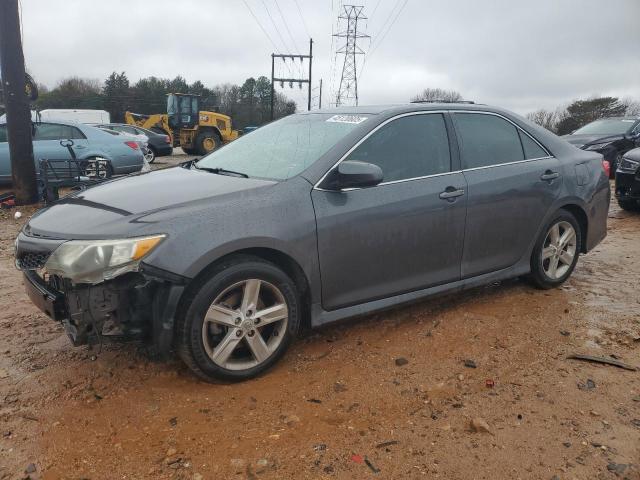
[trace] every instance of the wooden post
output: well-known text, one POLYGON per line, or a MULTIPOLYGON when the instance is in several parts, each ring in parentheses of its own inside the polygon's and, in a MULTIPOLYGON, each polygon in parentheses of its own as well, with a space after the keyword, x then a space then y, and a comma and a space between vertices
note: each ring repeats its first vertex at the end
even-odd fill
POLYGON ((34 159, 33 153, 31 115, 28 96, 25 91, 25 75, 24 58, 21 41, 18 5, 18 0, 0 0, 0 54, 3 94, 6 111, 8 140, 11 163, 13 186, 17 205, 31 204, 38 201, 38 192, 34 159))

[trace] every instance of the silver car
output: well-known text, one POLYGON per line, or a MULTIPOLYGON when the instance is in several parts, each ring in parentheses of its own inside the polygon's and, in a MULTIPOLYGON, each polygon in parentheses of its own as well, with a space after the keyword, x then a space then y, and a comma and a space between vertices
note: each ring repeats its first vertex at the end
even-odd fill
MULTIPOLYGON (((58 121, 34 123, 33 147, 37 170, 40 159, 55 160, 71 159, 71 155, 67 147, 62 145, 70 139, 73 143, 72 147, 78 159, 85 160, 104 158, 110 161, 110 175, 126 174, 140 171, 143 166, 143 152, 137 139, 115 136, 98 128, 83 124, 58 121)), ((12 183, 10 158, 6 124, 0 124, 0 184, 8 184, 12 183)))

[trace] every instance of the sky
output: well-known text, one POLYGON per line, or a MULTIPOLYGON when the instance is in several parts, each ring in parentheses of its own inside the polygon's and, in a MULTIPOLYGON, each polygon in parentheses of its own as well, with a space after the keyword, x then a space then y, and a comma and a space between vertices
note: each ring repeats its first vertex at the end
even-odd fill
MULTIPOLYGON (((357 40, 365 54, 357 57, 360 105, 403 103, 426 87, 458 90, 466 99, 507 108, 522 114, 542 108, 553 109, 576 99, 600 94, 640 99, 640 0, 360 0, 366 20, 359 21, 358 30, 372 37, 357 40)), ((131 82, 150 75, 171 78, 181 74, 189 83, 199 79, 208 86, 224 83, 242 83, 247 77, 270 76, 271 53, 308 53, 309 36, 313 37, 313 104, 318 107, 319 79, 323 79, 323 107, 335 101, 344 57, 336 52, 345 40, 331 35, 341 30, 337 20, 344 1, 329 0, 21 0, 25 65, 37 81, 51 87, 65 77, 74 76, 103 80, 113 71, 125 71, 131 82)), ((308 65, 277 60, 275 76, 307 75, 308 65)), ((279 90, 306 109, 306 90, 287 86, 279 90)))

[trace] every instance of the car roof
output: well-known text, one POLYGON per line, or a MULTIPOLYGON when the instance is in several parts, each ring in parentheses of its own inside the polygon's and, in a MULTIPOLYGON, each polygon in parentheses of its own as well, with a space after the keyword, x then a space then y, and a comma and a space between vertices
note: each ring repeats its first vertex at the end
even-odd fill
POLYGON ((635 115, 637 116, 631 115, 627 115, 629 116, 620 116, 602 117, 597 119, 589 123, 592 123, 599 120, 640 120, 640 115, 635 115))
POLYGON ((372 114, 399 114, 417 111, 442 110, 468 110, 472 111, 477 110, 483 111, 502 112, 502 110, 498 108, 485 105, 466 102, 413 102, 412 103, 381 105, 357 106, 344 106, 315 110, 308 112, 299 112, 302 114, 372 114))

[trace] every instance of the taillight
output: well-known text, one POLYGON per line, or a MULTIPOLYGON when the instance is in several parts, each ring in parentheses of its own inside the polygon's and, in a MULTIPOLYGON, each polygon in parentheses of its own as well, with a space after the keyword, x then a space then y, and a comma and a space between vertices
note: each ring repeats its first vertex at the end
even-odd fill
POLYGON ((164 137, 165 143, 170 143, 170 138, 168 135, 164 137))
POLYGON ((608 178, 609 176, 610 178, 610 167, 611 169, 610 163, 606 160, 602 160, 602 166, 604 171, 608 178))
POLYGON ((126 141, 125 144, 134 150, 139 150, 139 146, 137 142, 133 141, 126 141))

